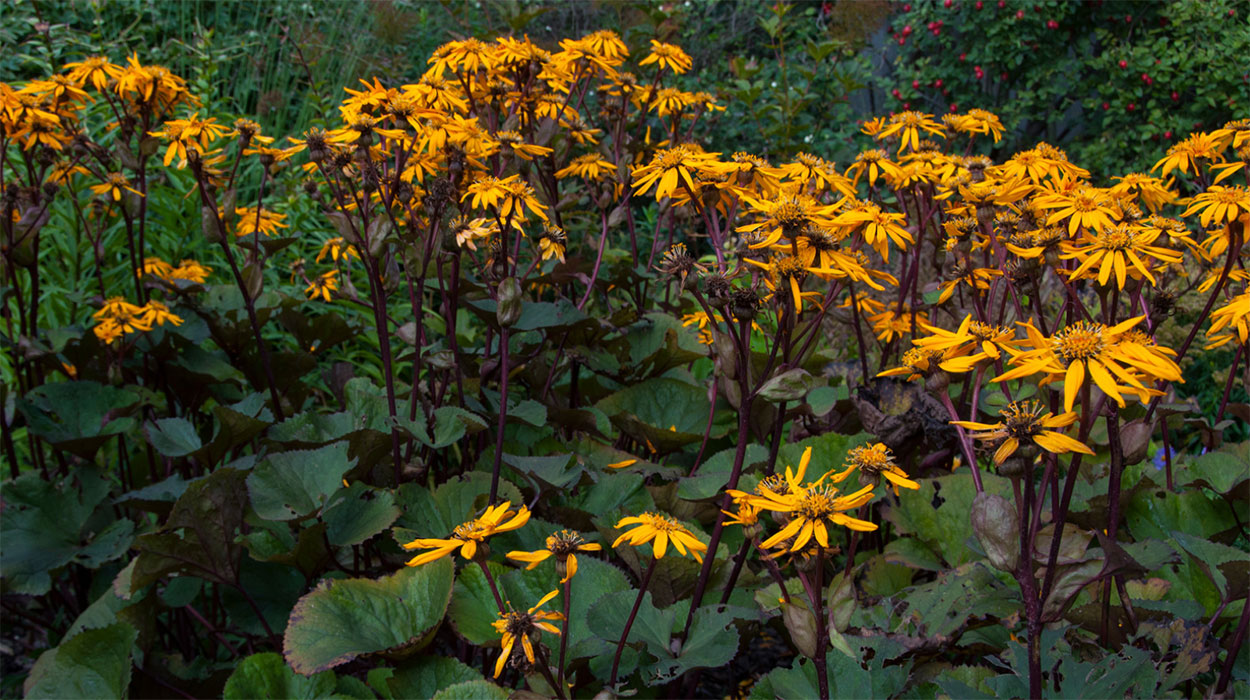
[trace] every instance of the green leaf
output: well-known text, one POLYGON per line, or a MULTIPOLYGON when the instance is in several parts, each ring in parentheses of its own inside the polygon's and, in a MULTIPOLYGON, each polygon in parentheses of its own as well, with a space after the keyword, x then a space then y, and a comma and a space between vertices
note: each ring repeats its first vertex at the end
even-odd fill
POLYGON ((241 545, 236 542, 236 533, 242 526, 248 504, 244 473, 224 466, 189 485, 184 493, 175 504, 169 518, 159 531, 137 537, 133 546, 140 552, 131 581, 131 591, 136 591, 165 575, 176 571, 222 583, 232 584, 237 581, 241 545))
MULTIPOLYGON (((932 479, 919 479, 920 489, 916 491, 901 491, 898 502, 883 505, 884 516, 897 526, 901 534, 913 534, 933 551, 938 552, 949 565, 958 566, 980 558, 980 554, 969 548, 968 542, 974 538, 973 527, 969 516, 976 493, 973 482, 963 473, 932 479)), ((985 473, 982 478, 986 493, 1011 498, 1009 480, 995 475, 985 473)), ((816 469, 817 474, 828 468, 823 465, 816 469)))
POLYGON ((701 441, 707 422, 709 407, 706 388, 671 378, 664 377, 650 379, 617 392, 598 402, 595 406, 607 414, 618 428, 640 442, 648 442, 661 452, 674 450, 686 445, 701 441))
MULTIPOLYGON (((661 610, 654 606, 650 592, 645 592, 625 643, 635 645, 641 643, 651 655, 658 659, 671 658, 669 647, 675 616, 675 608, 671 607, 661 610)), ((631 589, 603 595, 594 605, 593 612, 588 619, 589 629, 601 639, 615 647, 623 630, 623 621, 628 619, 640 591, 631 589)), ((622 675, 628 672, 622 668, 622 675)))
MULTIPOLYGON (((647 682, 651 685, 670 680, 692 669, 719 667, 729 663, 737 653, 739 638, 737 631, 733 626, 734 616, 731 612, 716 609, 720 606, 703 606, 694 612, 688 637, 676 657, 672 654, 671 647, 667 647, 657 656, 658 660, 649 670, 652 678, 647 682)), ((675 622, 684 624, 684 615, 675 622)), ((653 655, 657 650, 650 647, 650 651, 653 655)))
POLYGON ((251 698, 288 698, 294 700, 310 700, 329 697, 334 693, 336 686, 335 674, 329 670, 309 676, 297 675, 285 662, 280 654, 271 652, 250 655, 241 661, 226 682, 223 693, 224 700, 243 700, 251 698))
POLYGON ((435 418, 433 433, 429 446, 435 449, 442 449, 453 444, 466 434, 474 434, 486 428, 487 424, 480 416, 455 406, 444 406, 435 410, 434 414, 435 418))
POLYGON ((758 390, 758 395, 764 399, 772 402, 795 401, 803 398, 812 387, 814 381, 811 374, 801 368, 795 368, 776 375, 764 383, 758 390))
POLYGON ((283 422, 273 426, 267 434, 267 438, 282 443, 293 443, 305 445, 321 445, 336 441, 354 432, 356 428, 356 420, 352 414, 345 412, 326 414, 309 411, 295 415, 283 422))
POLYGON ((1238 485, 1250 478, 1250 441, 1224 445, 1220 450, 1206 453, 1189 462, 1186 469, 1178 470, 1182 479, 1189 477, 1189 482, 1204 486, 1220 494, 1229 494, 1238 485))
POLYGON ((397 669, 385 682, 386 689, 396 698, 431 698, 438 692, 456 684, 478 680, 484 680, 482 674, 457 659, 439 656, 424 656, 406 663, 403 668, 397 669))
POLYGON ((86 630, 41 655, 27 677, 24 688, 26 698, 80 698, 93 699, 126 697, 131 674, 130 652, 137 636, 135 628, 128 623, 120 622, 103 628, 86 630))
POLYGON ((76 478, 65 478, 56 483, 45 481, 37 473, 31 472, 7 483, 3 492, 5 507, 0 513, 0 530, 5 534, 0 540, 0 567, 5 592, 39 595, 47 592, 51 584, 49 572, 74 560, 93 568, 104 562, 121 556, 130 545, 134 526, 131 520, 114 520, 98 532, 87 531, 90 517, 107 495, 108 484, 92 468, 75 471, 76 478))
POLYGON ((400 515, 400 509, 395 505, 392 491, 369 487, 362 482, 355 482, 345 489, 340 489, 331 496, 323 510, 322 518, 327 528, 327 536, 331 544, 339 546, 358 544, 391 526, 400 515))
MULTIPOLYGON (((448 610, 448 619, 459 634, 472 644, 481 646, 499 642, 499 636, 490 624, 498 618, 498 608, 485 576, 478 565, 467 565, 457 575, 448 610)), ((494 577, 498 580, 506 570, 502 565, 492 562, 488 562, 494 577)))
POLYGON ((343 476, 356 462, 347 457, 347 443, 339 442, 311 451, 293 451, 270 454, 254 468, 247 480, 252 506, 260 517, 270 520, 290 520, 305 517, 321 509, 329 496, 340 488, 343 476))
MULTIPOLYGON (((907 682, 910 664, 884 665, 899 649, 898 643, 880 638, 866 638, 843 635, 855 658, 848 657, 845 653, 827 654, 826 661, 830 697, 869 698, 898 696, 907 682), (867 656, 867 650, 872 650, 872 657, 865 668, 859 660, 867 656)), ((802 700, 819 696, 815 667, 809 659, 804 658, 788 668, 776 668, 761 679, 758 691, 753 689, 752 698, 775 698, 781 700, 802 700)))
MULTIPOLYGON (((700 466, 695 476, 683 478, 678 481, 677 492, 679 497, 688 500, 700 500, 717 496, 726 485, 732 473, 733 462, 736 456, 736 448, 731 447, 721 451, 707 459, 700 466)), ((752 443, 747 446, 743 462, 744 475, 754 464, 765 462, 769 452, 761 445, 752 443)), ((740 481, 739 489, 746 485, 740 481)), ((750 475, 742 478, 755 478, 750 475)))
POLYGON ((510 695, 508 690, 485 680, 474 680, 455 684, 441 690, 433 696, 431 700, 507 700, 510 695))
POLYGON ((135 409, 141 397, 135 392, 90 381, 73 381, 45 384, 31 391, 17 402, 17 408, 26 418, 31 432, 78 456, 89 460, 108 437, 128 430, 135 425, 135 420, 124 415, 135 409))
POLYGON ((1201 538, 1177 531, 1172 533, 1174 541, 1192 557, 1191 563, 1208 576, 1218 589, 1227 597, 1236 592, 1245 592, 1250 585, 1250 555, 1240 549, 1201 538))
POLYGON ((526 457, 508 454, 504 454, 502 458, 503 462, 531 476, 552 487, 559 488, 564 488, 581 478, 582 470, 574 465, 571 469, 570 465, 572 454, 560 454, 548 456, 538 456, 526 457))
POLYGON ((188 455, 200 449, 202 445, 200 438, 192 424, 184 418, 164 418, 149 424, 147 431, 149 440, 154 448, 162 455, 168 457, 180 457, 188 455))
POLYGON ((1198 537, 1208 538, 1237 526, 1228 507, 1210 498, 1199 489, 1189 489, 1177 494, 1164 489, 1146 488, 1137 491, 1125 508, 1125 520, 1136 540, 1152 539, 1167 540, 1172 531, 1183 531, 1198 537))
POLYGON ((317 589, 301 598, 292 611, 284 638, 284 656, 296 672, 306 674, 319 672, 347 662, 362 654, 377 652, 424 641, 442 620, 451 596, 453 580, 453 566, 449 557, 420 567, 406 567, 395 574, 379 579, 350 579, 322 583, 317 589))
POLYGON ((906 612, 899 615, 905 619, 913 621, 919 631, 928 636, 951 635, 970 619, 1007 617, 1019 609, 1018 592, 1010 588, 999 580, 985 562, 974 562, 951 570, 940 572, 934 581, 906 589, 895 597, 906 606, 906 612))

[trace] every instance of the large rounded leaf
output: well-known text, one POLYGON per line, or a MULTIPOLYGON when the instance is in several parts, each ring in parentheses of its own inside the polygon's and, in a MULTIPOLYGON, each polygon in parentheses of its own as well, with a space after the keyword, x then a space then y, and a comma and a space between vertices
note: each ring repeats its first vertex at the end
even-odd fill
POLYGON ((278 653, 261 653, 252 655, 242 660, 226 682, 223 693, 224 700, 242 700, 248 698, 286 698, 303 700, 329 697, 334 691, 336 683, 335 673, 326 671, 309 677, 301 676, 292 672, 278 653))
POLYGON ((331 582, 304 596, 292 610, 284 640, 284 655, 294 670, 305 675, 320 672, 350 661, 360 655, 400 647, 423 637, 441 621, 449 603, 453 584, 453 566, 449 558, 418 567, 406 568, 393 575, 379 579, 350 579, 331 582))

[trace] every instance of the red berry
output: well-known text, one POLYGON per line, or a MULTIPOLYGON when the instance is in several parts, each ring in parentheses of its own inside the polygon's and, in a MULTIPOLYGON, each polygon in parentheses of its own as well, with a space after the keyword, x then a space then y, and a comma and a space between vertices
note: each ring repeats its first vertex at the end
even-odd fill
POLYGON ((997 5, 999 9, 1002 9, 1006 7, 1006 3, 1005 0, 999 0, 999 1, 997 5))
POLYGON ((1146 73, 1142 73, 1140 77, 1143 82, 1149 82, 1150 80, 1150 76, 1146 73))
POLYGON ((903 109, 906 110, 910 110, 910 102, 904 102, 903 105, 903 109))
POLYGON ((1161 59, 1156 59, 1155 61, 1155 65, 1159 65, 1161 63, 1161 59))
POLYGON ((1047 28, 1053 30, 1057 29, 1059 26, 1058 22, 1052 19, 1047 21, 1046 24, 1047 28))
POLYGON ((912 82, 912 85, 913 89, 919 89, 921 84, 919 80, 915 78, 912 82))
POLYGON ((1171 130, 1168 130, 1164 132, 1164 138, 1169 140, 1173 138, 1173 134, 1171 130))
POLYGON ((1227 15, 1230 17, 1235 17, 1236 15, 1236 10, 1234 9, 1229 9, 1227 15))
POLYGON ((1025 14, 1024 10, 1018 10, 1016 13, 1016 18, 1018 19, 1022 19, 1026 15, 1025 14))
POLYGON ((910 12, 912 8, 913 7, 909 4, 904 4, 902 7, 902 11, 905 12, 910 12))
POLYGON ((949 89, 943 89, 942 92, 943 96, 949 96, 950 92, 949 89))
POLYGON ((1126 108, 1129 112, 1134 111, 1136 107, 1135 103, 1129 103, 1126 108))
POLYGON ((1133 18, 1132 15, 1126 15, 1124 18, 1124 22, 1127 24, 1131 23, 1133 18))
POLYGON ((935 22, 936 26, 940 28, 944 26, 944 21, 939 19, 935 22))
POLYGON ((1104 111, 1105 111, 1109 110, 1110 106, 1110 104, 1109 103, 1104 101, 1101 106, 1104 111))
POLYGON ((1000 74, 1000 79, 1004 81, 1006 81, 1007 80, 1009 76, 1008 72, 1004 71, 1000 74))
POLYGON ((939 78, 934 81, 934 87, 941 89, 943 86, 943 80, 939 78))
POLYGON ((977 0, 977 1, 974 6, 976 10, 980 10, 983 8, 983 4, 982 0, 977 0))
POLYGON ((906 40, 905 36, 899 36, 897 40, 899 45, 901 46, 905 44, 906 40))
POLYGON ((953 4, 953 0, 944 0, 944 7, 949 9, 950 8, 951 8, 953 4))
POLYGON ((1176 91, 1172 91, 1170 96, 1173 102, 1174 101, 1179 101, 1179 93, 1176 91))
POLYGON ((891 94, 896 98, 900 98, 901 94, 900 90, 898 88, 894 88, 896 89, 893 89, 891 94))
POLYGON ((959 55, 959 59, 961 62, 966 61, 966 52, 959 55))
POLYGON ((953 113, 957 112, 958 110, 957 104, 953 103, 949 106, 949 110, 952 114, 953 113))
POLYGON ((1128 61, 1121 59, 1118 64, 1121 69, 1126 69, 1128 66, 1128 61))
POLYGON ((903 36, 908 36, 913 33, 913 29, 911 25, 905 25, 902 31, 903 36))

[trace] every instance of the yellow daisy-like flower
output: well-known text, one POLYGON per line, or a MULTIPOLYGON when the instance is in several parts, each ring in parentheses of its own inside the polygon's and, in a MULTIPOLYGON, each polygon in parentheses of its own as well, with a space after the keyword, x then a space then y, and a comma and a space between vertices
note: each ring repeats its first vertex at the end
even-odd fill
POLYGON ((146 307, 140 307, 128 302, 122 297, 112 297, 104 302, 101 308, 92 315, 99 322, 92 330, 102 342, 109 343, 126 334, 150 331, 152 321, 146 311, 146 307))
POLYGON ((99 184, 91 185, 89 189, 99 195, 109 195, 114 202, 121 200, 122 190, 128 191, 139 196, 144 196, 142 193, 130 186, 128 179, 122 174, 118 172, 112 172, 107 175, 105 181, 99 184))
POLYGON ((149 326, 156 325, 163 325, 167 322, 175 326, 179 326, 183 324, 183 319, 171 311, 168 306, 160 302, 151 299, 143 308, 143 322, 149 326))
POLYGON ((992 380, 998 382, 1044 373, 1048 375, 1047 380, 1062 379, 1065 411, 1071 411, 1087 373, 1099 388, 1121 407, 1126 406, 1121 392, 1149 395, 1152 390, 1146 389, 1141 378, 1184 382, 1179 368, 1169 356, 1173 351, 1157 346, 1126 341, 1130 330, 1146 317, 1139 316, 1110 327, 1092 322, 1078 322, 1059 330, 1048 339, 1030 324, 1023 324, 1028 334, 1028 344, 1034 348, 1015 355, 1010 362, 1015 367, 992 380))
POLYGON ((167 280, 184 280, 199 284, 203 284, 211 273, 211 269, 191 259, 185 259, 180 262, 178 267, 173 269, 168 273, 167 280))
POLYGON ((928 377, 934 373, 944 361, 947 352, 943 350, 917 347, 906 350, 901 359, 901 366, 879 372, 876 376, 881 377, 906 376, 907 381, 914 381, 928 377))
POLYGON ((1170 189, 1171 180, 1164 183, 1161 179, 1138 173, 1131 173, 1125 176, 1112 178, 1120 182, 1110 188, 1109 193, 1118 196, 1129 196, 1138 197, 1151 212, 1158 212, 1165 205, 1174 202, 1177 198, 1177 194, 1170 189))
POLYGON ((1211 313, 1211 325, 1207 334, 1208 341, 1205 347, 1210 348, 1224 345, 1236 339, 1240 344, 1245 345, 1250 341, 1250 290, 1235 296, 1227 304, 1217 308, 1211 313))
POLYGON ((904 111, 891 116, 888 125, 876 134, 877 141, 900 133, 900 145, 898 151, 900 153, 909 147, 913 150, 918 148, 922 139, 921 131, 945 139, 945 133, 941 124, 934 120, 933 115, 911 111, 904 111))
POLYGON ((753 498, 753 503, 770 512, 789 514, 790 520, 783 528, 761 544, 761 548, 770 549, 793 539, 786 551, 795 552, 801 550, 813 540, 824 548, 829 546, 828 530, 831 525, 838 525, 860 531, 872 531, 878 529, 875 524, 845 515, 845 511, 854 510, 872 499, 874 487, 870 484, 853 493, 841 495, 835 487, 821 483, 823 479, 814 483, 798 486, 791 484, 789 491, 783 494, 764 488, 762 496, 753 498))
POLYGON ((479 545, 483 545, 486 538, 497 533, 516 530, 529 521, 531 514, 527 507, 523 505, 516 511, 510 509, 511 505, 510 501, 505 501, 495 506, 488 507, 482 515, 457 526, 449 538, 420 538, 404 544, 403 549, 410 551, 417 549, 426 549, 433 550, 415 557, 407 562, 407 566, 418 566, 435 561, 457 550, 463 558, 473 560, 477 554, 479 545))
POLYGON ((341 237, 335 237, 329 239, 324 243, 314 261, 320 263, 328 254, 335 263, 341 259, 346 263, 353 257, 360 259, 359 253, 354 246, 348 243, 341 237))
POLYGON ((1061 191, 1040 195, 1035 200, 1036 206, 1045 209, 1058 209, 1046 219, 1046 225, 1051 225, 1066 220, 1069 234, 1075 234, 1080 227, 1096 231, 1100 231, 1111 227, 1119 216, 1112 206, 1110 198, 1099 189, 1086 186, 1078 186, 1070 191, 1061 191))
POLYGON ((956 331, 951 332, 920 321, 920 326, 931 332, 931 336, 920 338, 913 341, 920 348, 945 351, 946 355, 940 366, 945 371, 958 373, 969 371, 981 362, 996 360, 1001 357, 1004 351, 1011 352, 1018 344, 1014 332, 1010 329, 975 321, 968 314, 956 331))
POLYGON ((994 455, 994 465, 1000 465, 1018 449, 1022 443, 1031 443, 1051 453, 1058 454, 1077 452, 1089 455, 1095 454, 1089 447, 1057 430, 1068 427, 1078 420, 1076 412, 1068 412, 1056 416, 1049 412, 1044 413, 1037 402, 1016 401, 1008 404, 1000 413, 1004 420, 994 424, 988 424, 971 421, 950 421, 955 425, 974 431, 970 436, 975 439, 992 443, 1001 441, 994 455))
POLYGON ((562 530, 547 537, 544 549, 531 552, 515 551, 507 553, 507 558, 528 563, 527 569, 533 569, 540 563, 554 555, 557 560, 557 572, 562 574, 561 583, 565 583, 573 577, 577 570, 576 552, 594 552, 602 550, 598 543, 586 543, 579 533, 567 530, 562 530))
POLYGON ((653 557, 659 560, 667 553, 670 542, 682 556, 689 554, 702 564, 702 553, 707 551, 707 545, 700 541, 684 526, 672 517, 652 512, 645 512, 638 516, 625 517, 616 524, 615 529, 631 526, 636 527, 618 536, 611 548, 615 548, 623 542, 635 547, 648 542, 653 543, 653 557))
POLYGON ((890 241, 901 250, 906 250, 907 246, 914 243, 914 238, 901 224, 905 218, 904 214, 884 212, 874 204, 867 204, 838 215, 832 223, 836 226, 844 226, 854 230, 862 230, 865 242, 876 250, 887 263, 890 241))
POLYGON ((597 181, 615 171, 615 166, 597 153, 592 152, 573 159, 568 166, 556 172, 555 176, 561 179, 574 176, 590 181, 597 181))
POLYGON ((957 263, 952 269, 951 278, 940 285, 939 304, 943 304, 951 298, 961 284, 967 287, 974 294, 978 295, 989 291, 994 278, 1002 276, 1002 270, 995 268, 968 268, 964 263, 957 263))
POLYGON ((802 313, 802 302, 805 297, 814 300, 820 299, 824 293, 815 291, 805 292, 801 290, 802 282, 807 278, 809 271, 798 258, 787 255, 783 256, 774 256, 770 262, 764 263, 750 259, 743 259, 747 263, 766 270, 769 275, 763 280, 772 293, 769 297, 776 297, 778 302, 784 303, 779 308, 780 312, 792 305, 796 313, 802 313))
POLYGON ((1250 190, 1241 186, 1227 187, 1213 184, 1207 191, 1195 196, 1187 209, 1183 212, 1182 217, 1201 212, 1198 219, 1205 228, 1213 223, 1220 224, 1232 221, 1240 217, 1250 216, 1250 190))
POLYGON ((197 111, 186 119, 164 121, 164 130, 149 132, 149 135, 166 138, 170 142, 162 162, 168 167, 176 156, 179 160, 179 168, 185 167, 188 147, 195 149, 197 145, 202 149, 207 149, 210 143, 232 131, 227 125, 215 123, 215 118, 200 119, 197 111))
POLYGON ((824 205, 811 196, 782 193, 772 199, 764 200, 746 196, 743 200, 748 210, 761 216, 758 222, 737 227, 737 232, 748 234, 751 249, 759 249, 773 246, 784 238, 787 243, 797 241, 801 236, 811 238, 811 231, 832 228, 836 206, 824 205))
POLYGON ((65 76, 80 85, 84 85, 89 81, 96 90, 103 90, 114 80, 120 77, 123 73, 122 67, 112 64, 106 56, 93 56, 86 58, 79 62, 66 63, 62 68, 70 71, 65 76))
POLYGON ((899 487, 915 490, 919 490, 919 484, 908 478, 906 473, 896 464, 889 448, 883 443, 878 442, 871 445, 855 447, 848 452, 844 471, 830 477, 831 481, 838 483, 846 478, 855 470, 860 471, 860 484, 874 487, 878 485, 883 478, 889 482, 897 496, 899 487))
POLYGON ((660 69, 669 68, 674 74, 681 74, 691 69, 692 65, 692 58, 676 45, 664 43, 655 40, 651 40, 652 51, 639 63, 639 67, 656 63, 660 69))
POLYGON ((501 634, 501 652, 494 669, 494 677, 498 677, 512 654, 516 642, 520 640, 526 658, 530 664, 537 663, 531 636, 537 636, 537 632, 541 630, 560 635, 560 630, 548 621, 565 619, 562 613, 538 610, 558 594, 559 590, 552 590, 524 613, 513 611, 500 614, 500 619, 492 622, 494 629, 501 634))
POLYGON ((1165 157, 1159 161, 1151 168, 1151 172, 1161 168, 1160 177, 1166 177, 1174 169, 1197 176, 1200 171, 1199 160, 1212 160, 1221 159, 1220 155, 1226 145, 1216 133, 1193 133, 1187 138, 1170 147, 1165 157))
POLYGON ((235 209, 235 236, 241 237, 259 232, 267 237, 278 234, 280 229, 288 228, 285 222, 285 215, 265 208, 246 207, 235 209))
POLYGON ((963 115, 946 115, 942 121, 954 131, 969 134, 988 134, 992 136, 994 143, 998 143, 1002 138, 1004 131, 1004 127, 998 116, 986 110, 973 108, 963 115))
POLYGON ((1070 274, 1071 279, 1091 278, 1095 277, 1100 285, 1107 285, 1113 273, 1119 290, 1124 288, 1127 277, 1144 278, 1157 286, 1157 282, 1146 263, 1149 259, 1163 263, 1180 263, 1184 257, 1181 253, 1169 249, 1151 245, 1162 233, 1161 229, 1146 229, 1128 224, 1117 224, 1107 229, 1083 236, 1078 244, 1064 243, 1061 259, 1074 259, 1082 261, 1077 269, 1070 274))
POLYGON ((544 229, 538 238, 541 258, 544 261, 554 258, 564 263, 567 244, 567 235, 560 227, 549 224, 544 224, 544 229))
POLYGON ((338 290, 338 270, 331 270, 320 275, 312 280, 308 286, 304 290, 310 301, 319 297, 326 302, 331 302, 331 293, 338 290))
POLYGON ((720 163, 717 159, 718 153, 707 153, 685 144, 668 149, 658 150, 649 164, 633 170, 635 193, 641 195, 656 187, 655 194, 657 201, 671 195, 680 186, 684 186, 696 194, 699 190, 693 176, 698 175, 705 177, 723 175, 732 171, 733 167, 720 163))
POLYGON ((862 152, 857 156, 854 163, 848 168, 846 175, 853 178, 853 182, 857 184, 861 175, 867 174, 867 183, 873 187, 883 174, 890 177, 896 177, 901 174, 901 167, 890 160, 885 152, 879 149, 870 149, 862 152))

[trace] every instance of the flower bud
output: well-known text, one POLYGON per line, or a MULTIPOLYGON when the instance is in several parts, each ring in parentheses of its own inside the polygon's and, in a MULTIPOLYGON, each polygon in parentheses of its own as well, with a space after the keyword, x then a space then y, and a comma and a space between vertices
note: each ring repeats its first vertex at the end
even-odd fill
POLYGON ((1014 572, 1019 562, 1020 536, 1016 509, 1003 497, 993 494, 982 492, 975 497, 971 509, 971 523, 978 541, 986 552, 991 564, 1002 571, 1014 572))
POLYGON ((805 656, 815 659, 817 651, 817 627, 815 615, 799 599, 792 599, 789 603, 782 601, 781 606, 784 623, 796 648, 805 656))
POLYGON ((522 307, 522 291, 519 281, 514 277, 508 277, 500 282, 498 289, 497 319, 501 327, 509 327, 515 324, 521 315, 522 307))
POLYGON ((1120 428, 1120 438, 1123 451, 1124 466, 1135 464, 1146 458, 1153 429, 1153 422, 1149 424, 1140 419, 1136 419, 1127 423, 1120 428))
POLYGON ((827 606, 833 628, 839 632, 843 632, 848 628, 851 617, 857 606, 853 578, 844 574, 839 574, 829 585, 827 595, 827 606))
POLYGON ((210 243, 219 243, 224 240, 224 232, 221 227, 219 219, 216 212, 210 206, 201 206, 201 218, 202 230, 205 237, 210 243))

